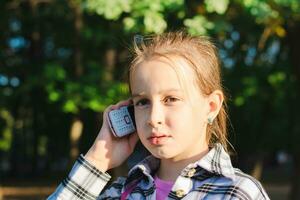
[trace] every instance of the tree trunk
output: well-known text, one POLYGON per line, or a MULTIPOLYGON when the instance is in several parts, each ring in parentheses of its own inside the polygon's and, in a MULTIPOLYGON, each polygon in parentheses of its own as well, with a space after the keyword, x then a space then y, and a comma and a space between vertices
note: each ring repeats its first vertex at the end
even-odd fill
MULTIPOLYGON (((293 165, 293 173, 291 177, 291 190, 289 196, 289 200, 300 200, 300 158, 299 153, 300 149, 298 143, 299 145, 300 139, 299 132, 297 132, 297 128, 298 124, 296 121, 298 114, 299 106, 298 102, 300 95, 298 89, 293 96, 294 96, 290 105, 292 113, 290 113, 291 119, 290 121, 291 125, 290 142, 294 160, 293 165)), ((290 51, 289 54, 291 61, 293 73, 295 74, 296 81, 299 85, 300 79, 300 42, 299 38, 300 32, 300 24, 289 24, 287 32, 288 33, 287 38, 288 46, 290 51)))
POLYGON ((113 81, 113 73, 115 66, 116 61, 116 57, 117 53, 116 54, 116 49, 110 47, 110 48, 107 49, 105 53, 105 70, 104 74, 105 72, 104 78, 107 83, 111 83, 109 82, 113 81))
MULTIPOLYGON (((83 28, 83 20, 81 7, 79 2, 75 0, 69 0, 68 2, 71 9, 74 15, 74 27, 75 31, 74 36, 75 34, 74 43, 74 68, 75 66, 74 74, 76 79, 74 80, 79 80, 83 73, 82 59, 81 40, 81 35, 80 37, 82 26, 83 28)), ((70 143, 71 147, 70 152, 70 164, 72 165, 76 159, 79 154, 79 141, 82 134, 83 127, 83 123, 80 116, 81 116, 81 110, 79 109, 78 113, 73 116, 73 120, 71 125, 70 134, 70 143)))
POLYGON ((299 200, 300 198, 300 158, 299 154, 296 154, 296 152, 293 156, 294 165, 292 175, 291 185, 292 185, 289 197, 290 200, 299 200))
POLYGON ((254 167, 252 171, 251 175, 258 180, 260 180, 262 176, 263 168, 263 157, 260 156, 260 157, 256 159, 254 167))
POLYGON ((76 159, 79 154, 79 150, 78 146, 79 140, 82 134, 83 127, 83 123, 81 119, 76 116, 74 116, 71 126, 70 133, 70 144, 71 148, 70 152, 71 164, 73 164, 73 163, 76 159))
MULTIPOLYGON (((37 0, 30 0, 29 3, 31 11, 31 13, 33 21, 33 27, 32 31, 29 36, 30 41, 29 57, 34 65, 30 73, 36 74, 40 74, 39 73, 42 57, 42 46, 40 30, 39 24, 38 9, 38 5, 39 1, 37 0)), ((31 109, 32 115, 29 117, 32 118, 32 122, 29 128, 32 128, 32 143, 28 145, 32 145, 32 146, 28 148, 33 148, 33 154, 31 158, 31 172, 34 176, 37 172, 38 160, 38 145, 40 133, 39 130, 39 125, 37 121, 37 115, 38 111, 37 104, 36 100, 39 99, 39 92, 39 88, 35 87, 34 87, 30 93, 30 98, 29 100, 31 105, 29 105, 28 109, 31 109)))

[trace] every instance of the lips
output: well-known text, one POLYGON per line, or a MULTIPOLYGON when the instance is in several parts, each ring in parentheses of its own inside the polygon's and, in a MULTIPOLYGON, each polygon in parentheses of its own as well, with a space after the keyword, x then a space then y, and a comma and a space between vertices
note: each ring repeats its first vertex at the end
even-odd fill
POLYGON ((170 137, 171 136, 164 134, 160 133, 156 133, 154 131, 148 139, 149 141, 152 145, 161 145, 165 143, 170 137))

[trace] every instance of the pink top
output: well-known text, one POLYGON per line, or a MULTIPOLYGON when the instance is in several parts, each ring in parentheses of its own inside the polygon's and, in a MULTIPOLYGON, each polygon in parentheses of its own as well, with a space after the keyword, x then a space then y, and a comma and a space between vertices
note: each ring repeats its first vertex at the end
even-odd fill
POLYGON ((174 183, 170 181, 165 181, 161 179, 159 179, 155 174, 154 181, 156 188, 156 200, 165 200, 169 193, 172 188, 172 187, 174 183))
MULTIPOLYGON (((156 188, 156 200, 165 200, 169 193, 172 188, 172 187, 174 183, 170 181, 165 181, 161 179, 159 179, 155 174, 154 181, 156 188)), ((125 200, 128 195, 132 192, 136 185, 135 183, 128 188, 121 194, 121 200, 125 200)))

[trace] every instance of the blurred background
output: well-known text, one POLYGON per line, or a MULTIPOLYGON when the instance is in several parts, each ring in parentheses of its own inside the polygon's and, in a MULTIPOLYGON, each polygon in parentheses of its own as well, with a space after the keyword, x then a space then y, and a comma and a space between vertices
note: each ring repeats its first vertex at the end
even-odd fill
MULTIPOLYGON (((181 29, 187 30, 190 34, 211 36, 218 47, 222 62, 223 80, 228 99, 230 125, 229 129, 231 142, 235 148, 232 158, 235 166, 252 175, 261 181, 272 199, 300 200, 300 107, 299 103, 300 91, 300 0, 294 0, 127 0, 0 0, 0 199, 43 199, 52 192, 60 181, 66 176, 74 161, 80 153, 85 153, 92 144, 101 126, 102 112, 106 106, 129 96, 126 81, 126 73, 130 60, 130 45, 135 34, 154 34, 181 29)), ((126 164, 120 168, 116 169, 111 174, 117 175, 126 173, 126 164)), ((136 155, 140 155, 142 150, 138 149, 136 155)))

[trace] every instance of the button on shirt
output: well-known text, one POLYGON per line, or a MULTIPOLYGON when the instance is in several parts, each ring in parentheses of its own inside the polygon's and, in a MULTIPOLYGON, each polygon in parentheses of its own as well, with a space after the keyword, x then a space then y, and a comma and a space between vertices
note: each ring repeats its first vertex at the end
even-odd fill
MULTIPOLYGON (((223 148, 221 144, 216 144, 205 156, 195 163, 191 163, 184 169, 176 180, 166 200, 177 199, 192 200, 197 199, 216 200, 220 199, 243 200, 264 200, 269 198, 262 186, 257 180, 238 169, 232 167, 230 158, 223 148)), ((92 200, 101 199, 120 199, 121 194, 128 188, 134 186, 134 188, 126 198, 130 200, 140 200, 144 199, 151 200, 156 200, 156 191, 153 177, 158 169, 160 162, 157 158, 150 156, 146 158, 131 169, 128 174, 128 177, 120 177, 106 189, 102 191, 104 187, 111 178, 109 174, 101 172, 85 160, 82 154, 76 162, 68 177, 60 184, 56 190, 47 200, 53 200, 58 199, 62 200, 67 199, 88 199, 92 200)))

